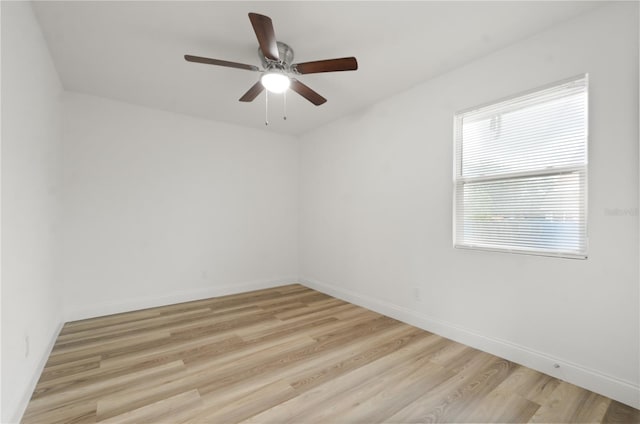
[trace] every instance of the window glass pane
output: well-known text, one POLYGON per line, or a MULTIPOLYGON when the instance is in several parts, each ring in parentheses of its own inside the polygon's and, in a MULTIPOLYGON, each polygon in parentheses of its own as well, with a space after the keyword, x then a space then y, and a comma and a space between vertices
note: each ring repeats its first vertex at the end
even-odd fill
POLYGON ((462 135, 464 142, 462 153, 462 176, 467 177, 522 172, 584 164, 586 152, 584 140, 586 136, 584 107, 587 93, 567 89, 567 93, 562 92, 558 93, 559 97, 548 99, 543 103, 534 103, 511 110, 507 105, 506 110, 480 119, 462 119, 462 135))
POLYGON ((585 247, 583 238, 585 219, 583 207, 584 177, 582 171, 567 174, 532 177, 487 182, 467 183, 462 185, 462 227, 458 228, 461 237, 466 244, 489 247, 517 249, 527 248, 555 251, 559 249, 568 252, 580 253, 585 247))

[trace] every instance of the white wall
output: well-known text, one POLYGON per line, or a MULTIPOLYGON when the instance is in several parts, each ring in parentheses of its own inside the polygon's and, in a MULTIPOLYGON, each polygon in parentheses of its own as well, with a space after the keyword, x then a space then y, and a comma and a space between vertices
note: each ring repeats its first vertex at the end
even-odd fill
POLYGON ((639 407, 640 359, 638 198, 638 4, 624 2, 596 10, 425 83, 302 137, 300 170, 300 274, 306 284, 543 371, 639 407), (576 260, 453 249, 452 239, 453 116, 455 112, 585 72, 590 75, 589 259, 576 260), (414 297, 415 287, 421 292, 419 301, 414 297))
POLYGON ((291 137, 168 113, 85 95, 64 93, 64 251, 63 264, 65 285, 64 306, 68 319, 76 319, 295 282, 297 278, 297 207, 298 143, 291 137))
POLYGON ((1 2, 2 94, 2 221, 2 303, 2 413, 0 420, 4 423, 16 420, 21 416, 62 322, 62 316, 59 292, 58 249, 60 190, 60 160, 61 142, 59 97, 62 87, 29 2, 1 2), (28 354, 25 340, 29 338, 28 354))

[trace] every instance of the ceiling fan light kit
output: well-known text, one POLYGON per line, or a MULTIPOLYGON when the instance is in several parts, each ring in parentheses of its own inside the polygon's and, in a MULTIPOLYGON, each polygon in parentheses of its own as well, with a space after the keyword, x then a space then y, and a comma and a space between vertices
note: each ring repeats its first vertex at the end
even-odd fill
POLYGON ((290 86, 290 79, 286 74, 279 72, 269 71, 271 72, 264 73, 261 78, 261 83, 265 89, 266 89, 270 92, 278 94, 283 92, 287 90, 290 86))
POLYGON ((249 13, 249 18, 257 38, 259 45, 258 54, 263 66, 263 70, 256 66, 216 59, 187 55, 183 56, 186 61, 242 69, 262 73, 260 78, 239 100, 243 102, 251 102, 265 89, 272 93, 285 93, 289 88, 317 106, 326 102, 325 98, 298 80, 293 76, 315 73, 358 70, 358 65, 355 57, 348 57, 293 64, 294 53, 292 48, 286 44, 276 40, 272 22, 269 17, 254 13, 249 13))

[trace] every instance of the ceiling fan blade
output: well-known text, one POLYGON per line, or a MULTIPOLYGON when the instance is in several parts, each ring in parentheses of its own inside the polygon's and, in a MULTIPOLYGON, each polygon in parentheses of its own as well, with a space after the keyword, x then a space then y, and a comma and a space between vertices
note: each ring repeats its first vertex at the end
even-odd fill
POLYGON ((327 100, 319 94, 304 84, 297 80, 293 78, 291 78, 290 88, 315 105, 318 106, 326 102, 327 100))
POLYGON ((358 69, 358 64, 355 57, 347 57, 343 58, 333 59, 315 61, 296 64, 292 65, 294 70, 301 74, 306 74, 326 72, 345 71, 352 71, 358 69))
POLYGON ((244 102, 250 102, 254 100, 264 89, 264 87, 260 81, 259 81, 251 87, 239 100, 239 101, 244 102))
POLYGON ((254 13, 249 13, 248 15, 259 43, 260 49, 265 57, 272 60, 279 61, 279 54, 274 30, 272 20, 266 16, 254 13))
POLYGON ((195 56, 189 55, 185 55, 184 57, 186 61, 206 64, 222 66, 228 67, 248 70, 253 71, 259 71, 259 68, 256 66, 239 63, 209 58, 195 56))

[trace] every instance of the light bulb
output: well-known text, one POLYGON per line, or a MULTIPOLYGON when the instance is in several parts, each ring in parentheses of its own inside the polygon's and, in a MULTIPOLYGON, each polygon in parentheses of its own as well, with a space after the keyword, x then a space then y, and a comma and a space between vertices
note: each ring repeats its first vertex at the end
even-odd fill
POLYGON ((290 81, 289 77, 282 73, 276 72, 270 72, 264 74, 261 78, 261 82, 264 87, 270 92, 275 93, 281 93, 287 90, 290 85, 290 81))

